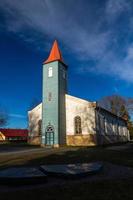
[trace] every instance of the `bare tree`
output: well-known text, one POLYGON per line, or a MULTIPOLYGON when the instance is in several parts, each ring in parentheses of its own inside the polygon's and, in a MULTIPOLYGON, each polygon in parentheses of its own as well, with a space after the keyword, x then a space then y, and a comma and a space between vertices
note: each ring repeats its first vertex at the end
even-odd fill
POLYGON ((122 117, 128 120, 129 120, 130 117, 129 117, 133 112, 133 99, 131 98, 124 97, 117 95, 113 95, 111 96, 107 96, 101 99, 98 103, 98 105, 110 111, 118 116, 122 117))
POLYGON ((0 127, 6 126, 8 122, 9 116, 5 108, 1 106, 0 107, 0 127))

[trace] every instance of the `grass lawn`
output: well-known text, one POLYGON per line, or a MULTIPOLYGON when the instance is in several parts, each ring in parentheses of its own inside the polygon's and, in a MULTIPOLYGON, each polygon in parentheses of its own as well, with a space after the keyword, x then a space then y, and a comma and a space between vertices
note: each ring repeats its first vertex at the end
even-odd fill
MULTIPOLYGON (((106 161, 111 163, 123 165, 133 167, 133 145, 132 143, 130 149, 126 150, 116 151, 107 149, 106 147, 81 147, 83 148, 75 147, 66 147, 58 149, 48 149, 35 147, 34 150, 33 146, 29 146, 25 145, 23 148, 24 151, 26 149, 27 152, 18 154, 13 152, 10 154, 5 155, 1 154, 0 155, 0 168, 4 168, 7 167, 20 165, 33 166, 38 166, 44 164, 52 164, 67 163, 71 163, 97 161, 106 161), (34 151, 30 151, 28 150, 33 149, 34 151)), ((0 147, 0 152, 1 150, 1 145, 0 147)), ((10 147, 12 150, 13 148, 10 147)))
MULTIPOLYGON (((44 187, 32 189, 26 189, 18 191, 5 193, 0 193, 0 200, 7 199, 12 199, 16 200, 27 199, 45 199, 43 200, 52 199, 61 199, 65 200, 72 199, 87 199, 91 200, 95 199, 102 200, 112 200, 116 199, 129 200, 133 198, 133 180, 129 178, 124 180, 114 180, 91 182, 84 182, 84 180, 76 182, 72 181, 66 184, 59 186, 51 186, 47 189, 44 187)), ((46 150, 41 148, 37 148, 37 151, 32 152, 28 152, 24 154, 18 154, 4 155, 0 154, 0 167, 2 168, 12 166, 18 166, 22 165, 31 166, 38 166, 42 164, 46 164, 69 163, 85 162, 96 161, 106 161, 111 163, 133 167, 133 145, 131 145, 130 149, 118 151, 110 150, 104 147, 79 148, 67 148, 69 147, 53 150, 46 150)))

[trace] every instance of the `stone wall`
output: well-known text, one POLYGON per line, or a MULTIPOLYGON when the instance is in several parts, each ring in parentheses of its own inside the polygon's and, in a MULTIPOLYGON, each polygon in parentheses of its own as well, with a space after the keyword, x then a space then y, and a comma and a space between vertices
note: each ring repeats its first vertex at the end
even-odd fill
POLYGON ((67 145, 70 146, 93 146, 97 145, 97 140, 96 135, 92 134, 87 134, 85 135, 67 135, 67 145))

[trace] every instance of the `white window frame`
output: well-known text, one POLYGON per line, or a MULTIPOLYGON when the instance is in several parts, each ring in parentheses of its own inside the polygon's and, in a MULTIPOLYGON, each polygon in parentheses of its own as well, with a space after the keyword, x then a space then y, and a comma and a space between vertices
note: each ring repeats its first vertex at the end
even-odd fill
POLYGON ((54 68, 50 67, 48 69, 48 77, 52 77, 53 75, 53 69, 54 68))
POLYGON ((115 133, 115 120, 113 118, 112 122, 112 126, 113 134, 115 133))
POLYGON ((106 117, 105 118, 105 133, 107 136, 108 132, 108 123, 106 117))

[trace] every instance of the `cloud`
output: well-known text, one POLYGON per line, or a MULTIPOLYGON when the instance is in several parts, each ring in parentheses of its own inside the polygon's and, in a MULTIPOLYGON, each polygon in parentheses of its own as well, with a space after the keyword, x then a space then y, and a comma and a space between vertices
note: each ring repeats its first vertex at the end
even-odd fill
POLYGON ((19 114, 9 114, 9 117, 18 118, 25 119, 26 117, 26 116, 19 114))
POLYGON ((114 93, 118 93, 119 91, 119 89, 115 86, 113 89, 114 93))
POLYGON ((28 43, 36 45, 38 49, 47 50, 49 46, 49 40, 47 40, 47 36, 53 39, 58 39, 66 48, 66 54, 70 54, 74 55, 76 59, 84 62, 76 70, 84 73, 87 71, 93 73, 101 73, 133 83, 132 55, 132 48, 127 38, 132 34, 133 29, 130 28, 133 20, 131 12, 132 5, 132 1, 126 0, 108 0, 100 2, 88 0, 83 1, 81 0, 55 0, 57 1, 49 0, 25 0, 21 1, 15 0, 1 0, 0 5, 0 10, 4 15, 4 23, 3 25, 6 30, 15 34, 28 43), (87 62, 92 59, 95 63, 95 66, 90 66, 87 62), (120 19, 123 15, 126 22, 120 19), (130 31, 127 36, 128 29, 130 31))
POLYGON ((115 79, 119 79, 124 80, 129 83, 133 83, 133 47, 131 43, 126 49, 126 54, 125 56, 121 58, 117 58, 117 54, 115 55, 114 53, 110 52, 109 52, 101 59, 100 60, 96 66, 92 66, 90 67, 86 65, 85 66, 81 66, 80 71, 81 72, 83 72, 84 70, 85 73, 90 72, 99 74, 103 74, 108 75, 112 77, 115 77, 115 79))
POLYGON ((127 55, 125 59, 125 60, 130 61, 130 60, 133 61, 133 45, 132 44, 128 47, 127 51, 127 55))
POLYGON ((111 20, 113 20, 117 18, 118 16, 119 18, 119 15, 128 11, 131 9, 131 5, 129 0, 116 0, 118 1, 114 0, 108 0, 106 6, 106 13, 111 20))
POLYGON ((101 32, 94 26, 89 22, 90 14, 88 14, 91 10, 91 6, 88 6, 86 16, 81 19, 87 22, 84 22, 85 26, 83 24, 80 20, 81 17, 85 11, 85 7, 82 5, 82 1, 74 1, 67 1, 70 3, 66 3, 66 1, 39 0, 37 1, 33 0, 25 1, 27 0, 22 1, 14 0, 15 1, 6 0, 2 0, 0 4, 0 8, 5 11, 6 15, 5 20, 5 25, 8 31, 20 34, 18 35, 27 41, 39 43, 39 36, 43 44, 46 42, 45 35, 49 35, 53 38, 56 38, 64 42, 67 47, 71 50, 76 53, 81 54, 81 57, 98 57, 103 54, 107 45, 109 36, 109 31, 101 32), (44 37, 44 42, 42 40, 42 34, 44 37), (38 37, 35 36, 38 32, 38 37), (28 31, 31 30, 31 33, 28 31))

